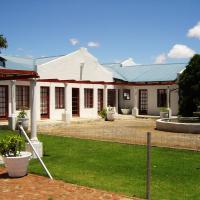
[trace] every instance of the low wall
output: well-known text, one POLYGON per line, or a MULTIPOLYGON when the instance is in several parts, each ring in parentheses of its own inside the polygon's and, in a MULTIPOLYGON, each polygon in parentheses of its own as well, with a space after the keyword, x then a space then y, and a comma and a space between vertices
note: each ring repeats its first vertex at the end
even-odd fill
POLYGON ((169 119, 159 119, 157 120, 156 121, 156 129, 158 130, 172 132, 189 133, 199 133, 200 135, 200 123, 184 123, 172 122, 166 121, 169 119))

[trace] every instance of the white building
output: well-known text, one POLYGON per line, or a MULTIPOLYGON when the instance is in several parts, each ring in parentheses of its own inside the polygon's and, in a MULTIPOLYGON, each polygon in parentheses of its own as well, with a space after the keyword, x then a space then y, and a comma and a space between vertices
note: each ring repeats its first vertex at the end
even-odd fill
MULTIPOLYGON (((88 52, 86 48, 82 48, 67 55, 35 59, 16 57, 4 55, 0 55, 0 65, 6 68, 26 70, 34 70, 40 75, 36 80, 36 112, 35 110, 37 120, 45 119, 60 120, 66 120, 67 117, 98 118, 98 111, 109 106, 114 107, 118 114, 121 108, 130 108, 132 114, 136 116, 139 115, 159 115, 159 107, 170 107, 172 111, 172 115, 177 115, 178 109, 178 87, 176 82, 179 73, 185 69, 185 64, 142 65, 137 65, 125 67, 120 64, 100 64, 96 58, 88 52)), ((7 80, 0 82, 0 120, 6 119, 14 113, 16 114, 23 106, 30 110, 30 102, 32 97, 30 93, 30 82, 24 79, 15 81, 7 80), (15 109, 11 108, 11 102, 14 98, 16 104, 15 109), (11 92, 11 88, 15 88, 15 97, 11 92)))

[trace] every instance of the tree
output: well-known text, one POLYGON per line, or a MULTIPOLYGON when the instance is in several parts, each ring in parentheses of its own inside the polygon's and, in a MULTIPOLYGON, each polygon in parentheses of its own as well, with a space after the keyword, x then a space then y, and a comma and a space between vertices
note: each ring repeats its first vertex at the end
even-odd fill
POLYGON ((196 54, 191 59, 182 74, 180 75, 178 84, 179 86, 179 114, 183 116, 193 116, 193 112, 197 110, 197 106, 200 106, 200 55, 196 54))
POLYGON ((1 54, 1 49, 4 49, 2 48, 6 49, 8 46, 6 38, 1 34, 0 35, 0 52, 1 54))

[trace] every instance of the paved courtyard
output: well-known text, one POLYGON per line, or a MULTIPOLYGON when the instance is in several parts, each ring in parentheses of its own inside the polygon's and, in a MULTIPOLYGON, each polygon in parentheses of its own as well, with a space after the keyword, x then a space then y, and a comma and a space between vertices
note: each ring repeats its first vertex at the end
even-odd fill
POLYGON ((200 150, 200 134, 176 133, 169 132, 159 131, 155 129, 155 119, 142 119, 131 117, 125 117, 121 116, 113 122, 106 121, 102 120, 89 121, 83 120, 76 120, 72 121, 70 125, 60 121, 43 121, 39 122, 38 127, 38 132, 54 135, 58 135, 70 137, 74 137, 91 139, 100 140, 112 141, 124 143, 137 144, 146 144, 146 133, 151 131, 152 135, 152 145, 158 146, 178 148, 184 148, 189 149, 200 150))
POLYGON ((112 193, 107 192, 86 187, 71 184, 56 180, 51 180, 45 177, 40 176, 31 174, 21 178, 9 178, 6 172, 3 168, 0 168, 0 192, 1 194, 0 199, 3 200, 16 200, 14 199, 21 200, 129 200, 131 199, 136 200, 140 200, 137 198, 130 198, 112 193))

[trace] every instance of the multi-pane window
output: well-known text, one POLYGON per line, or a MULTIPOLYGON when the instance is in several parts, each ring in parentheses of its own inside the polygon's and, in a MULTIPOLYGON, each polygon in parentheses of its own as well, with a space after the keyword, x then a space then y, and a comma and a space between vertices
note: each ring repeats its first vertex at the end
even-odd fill
POLYGON ((167 94, 166 89, 158 89, 157 92, 157 107, 166 107, 167 105, 167 94))
POLYGON ((17 110, 24 109, 28 109, 29 107, 29 86, 16 86, 16 108, 17 110))
POLYGON ((130 89, 123 89, 123 99, 126 100, 130 100, 131 99, 130 94, 130 89))
POLYGON ((85 88, 84 91, 84 104, 85 108, 93 108, 93 89, 91 89, 85 88))
POLYGON ((58 109, 63 109, 64 107, 64 88, 62 87, 56 87, 55 90, 55 108, 58 109))
POLYGON ((107 96, 108 100, 107 98, 107 105, 111 107, 115 107, 116 105, 116 90, 114 89, 108 89, 107 92, 108 90, 107 96))

